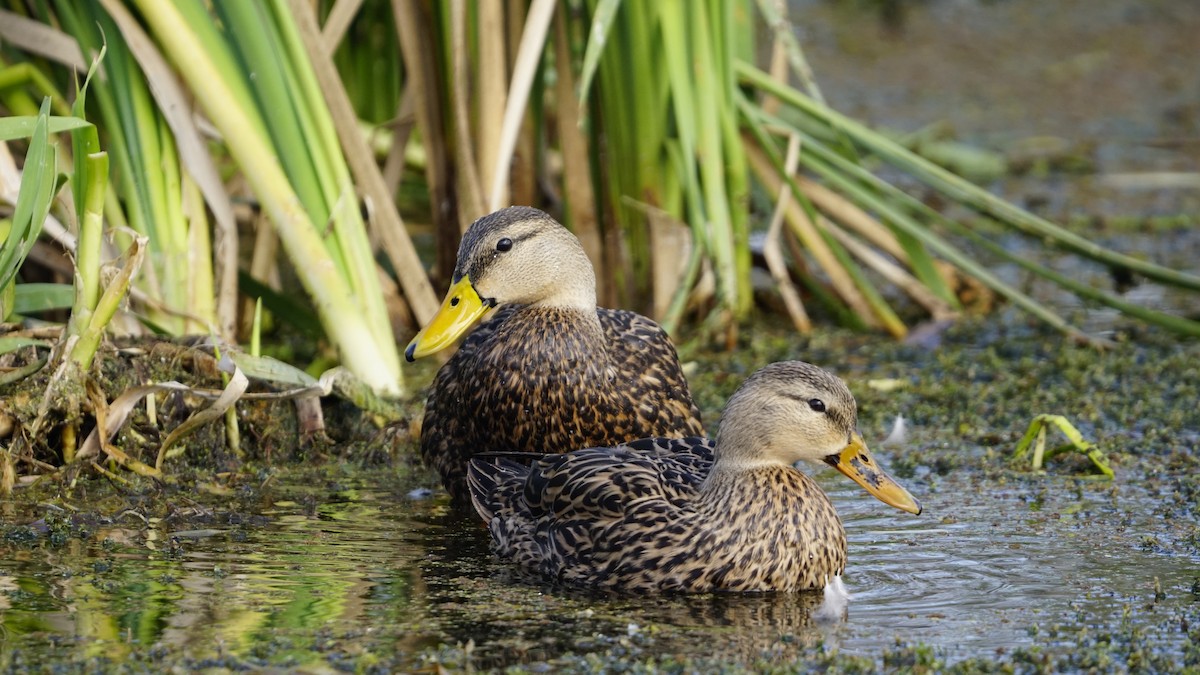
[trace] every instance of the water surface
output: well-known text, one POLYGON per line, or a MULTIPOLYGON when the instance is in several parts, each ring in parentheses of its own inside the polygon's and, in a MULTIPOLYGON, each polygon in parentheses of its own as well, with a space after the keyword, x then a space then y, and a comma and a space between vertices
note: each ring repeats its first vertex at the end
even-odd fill
POLYGON ((927 509, 919 518, 887 508, 832 471, 818 475, 845 519, 851 556, 846 581, 853 596, 843 622, 815 622, 810 616, 820 594, 672 597, 609 596, 549 587, 524 577, 491 556, 479 524, 448 511, 441 499, 412 499, 383 472, 368 472, 319 488, 290 485, 273 488, 258 517, 213 511, 211 517, 186 514, 189 530, 173 529, 170 519, 150 524, 129 513, 83 539, 7 541, 0 548, 0 624, 9 658, 24 664, 22 654, 77 660, 95 656, 152 658, 155 653, 226 665, 334 665, 373 652, 415 668, 439 645, 471 645, 471 662, 480 667, 553 662, 565 655, 621 651, 745 661, 802 652, 817 645, 871 658, 899 642, 926 644, 951 661, 1033 647, 1070 649, 1081 630, 1115 630, 1133 621, 1164 651, 1178 650, 1187 636, 1178 626, 1180 612, 1196 615, 1200 560, 1144 545, 1145 533, 1172 534, 1156 523, 1151 498, 1134 485, 1105 485, 1059 477, 1032 478, 1001 489, 968 476, 908 481, 927 509))

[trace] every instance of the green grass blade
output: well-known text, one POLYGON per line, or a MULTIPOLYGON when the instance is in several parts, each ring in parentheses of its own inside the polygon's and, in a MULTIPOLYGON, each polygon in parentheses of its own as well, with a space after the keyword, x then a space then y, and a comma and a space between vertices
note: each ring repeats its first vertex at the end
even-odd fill
POLYGON ((1003 247, 962 224, 951 221, 944 223, 957 234, 969 238, 975 243, 992 253, 1017 265, 1072 292, 1079 297, 1095 301, 1115 309, 1125 314, 1183 335, 1200 338, 1200 323, 1181 317, 1160 312, 1144 306, 1128 302, 1112 294, 1061 274, 1046 266, 1036 262, 1025 255, 1014 254, 1003 247))
POLYGON ((1200 290, 1200 276, 1172 269, 1107 249, 1085 238, 1030 213, 915 154, 863 125, 820 104, 796 90, 780 83, 751 65, 743 62, 738 64, 738 72, 742 81, 772 94, 803 112, 838 127, 855 141, 885 161, 905 170, 950 198, 990 215, 1002 223, 1031 236, 1046 240, 1110 266, 1124 268, 1159 282, 1192 290, 1200 290))
MULTIPOLYGON (((77 283, 81 286, 81 302, 89 309, 94 307, 99 296, 99 276, 103 226, 102 219, 105 195, 108 184, 108 155, 101 152, 98 131, 93 125, 71 131, 72 150, 74 169, 71 185, 79 228, 75 254, 77 283)), ((80 120, 86 118, 86 102, 88 88, 106 53, 106 48, 102 47, 88 71, 83 83, 78 88, 72 111, 80 120)))
POLYGON ((291 295, 279 292, 244 271, 239 271, 238 277, 239 288, 242 294, 257 299, 272 315, 302 332, 311 339, 319 339, 323 336, 320 318, 315 316, 308 306, 298 301, 291 295))
POLYGON ((57 182, 57 155, 49 143, 49 120, 50 100, 47 96, 42 102, 41 109, 32 133, 11 225, 4 246, 0 248, 0 289, 7 287, 13 280, 18 270, 40 233, 56 192, 57 182))
POLYGON ((67 284, 39 283, 24 283, 16 285, 13 312, 22 315, 44 311, 71 308, 75 295, 74 286, 67 284))
POLYGON ((923 227, 898 205, 920 203, 906 193, 878 178, 855 161, 846 158, 844 154, 834 150, 823 141, 788 123, 766 114, 761 110, 752 106, 742 98, 746 115, 798 134, 802 140, 801 147, 805 165, 843 195, 866 211, 877 214, 880 220, 891 229, 906 254, 917 278, 936 295, 952 307, 960 307, 959 301, 936 268, 931 254, 923 242, 911 234, 912 230, 923 227), (903 221, 903 226, 897 225, 896 221, 903 221))
POLYGON ((581 109, 586 106, 588 99, 592 80, 597 70, 618 10, 622 4, 620 0, 600 0, 592 14, 589 35, 581 69, 579 98, 581 109))
MULTIPOLYGON (((338 346, 341 357, 349 369, 379 392, 394 395, 401 392, 398 357, 390 333, 386 339, 373 333, 370 320, 364 316, 359 302, 330 255, 323 238, 279 163, 278 156, 254 120, 259 119, 257 111, 240 109, 235 92, 225 81, 238 79, 234 74, 217 71, 218 61, 209 58, 199 34, 212 28, 208 16, 202 21, 210 28, 197 29, 187 22, 188 15, 198 7, 197 3, 181 2, 181 6, 192 6, 193 10, 181 11, 176 4, 145 0, 135 0, 138 8, 171 59, 195 92, 213 122, 221 131, 228 147, 271 219, 306 291, 314 301, 328 336, 338 346)), ((236 7, 241 3, 223 3, 227 7, 236 7)))
MULTIPOLYGON (((0 337, 0 355, 6 354, 27 347, 40 347, 48 349, 52 348, 53 344, 49 341, 23 337, 0 337)), ((5 381, 0 381, 1 385, 12 381, 10 379, 5 381)))
MULTIPOLYGON (((20 116, 18 117, 6 117, 0 118, 0 142, 32 137, 39 117, 33 116, 20 116)), ((49 116, 47 122, 47 129, 49 134, 54 134, 92 126, 87 120, 75 117, 49 116)))
MULTIPOLYGON (((891 222, 926 245, 930 249, 960 269, 974 277, 989 288, 1053 327, 1077 339, 1088 340, 1086 336, 1050 309, 1005 282, 956 247, 910 219, 894 218, 891 222)), ((782 159, 766 143, 765 148, 780 175, 787 177, 794 192, 800 194, 799 188, 783 169, 782 159)), ((743 102, 745 118, 751 122, 751 127, 762 140, 766 133, 756 121, 757 117, 755 111, 748 108, 748 102, 743 102)), ((810 166, 817 166, 810 159, 805 162, 810 166)), ((806 152, 807 145, 802 143, 802 152, 806 152)), ((859 195, 870 198, 869 193, 859 195)))
MULTIPOLYGON (((897 233, 909 235, 919 229, 924 230, 929 238, 941 239, 927 228, 929 224, 936 224, 958 235, 966 237, 1003 260, 1014 263, 1065 288, 1080 297, 1099 302, 1129 315, 1184 335, 1196 336, 1200 330, 1200 323, 1130 303, 1114 295, 1062 275, 1024 255, 1010 251, 962 224, 944 216, 922 202, 838 154, 818 140, 806 137, 803 146, 808 168, 866 209, 880 214, 886 221, 895 225, 897 233), (915 213, 915 218, 901 209, 907 209, 915 213), (865 188, 869 185, 874 191, 865 188)), ((978 277, 982 267, 962 268, 967 274, 978 277)), ((997 292, 1009 298, 1006 292, 993 288, 997 292)))

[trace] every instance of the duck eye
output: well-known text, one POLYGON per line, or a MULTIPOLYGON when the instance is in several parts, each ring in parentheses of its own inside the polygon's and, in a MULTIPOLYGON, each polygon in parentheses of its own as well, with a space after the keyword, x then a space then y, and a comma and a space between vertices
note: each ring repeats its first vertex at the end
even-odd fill
POLYGON ((499 240, 496 245, 496 250, 499 252, 505 252, 510 250, 513 245, 513 241, 509 238, 506 237, 499 240))
POLYGON ((809 400, 808 404, 813 411, 820 413, 824 413, 826 410, 826 406, 824 402, 820 399, 815 398, 809 400))

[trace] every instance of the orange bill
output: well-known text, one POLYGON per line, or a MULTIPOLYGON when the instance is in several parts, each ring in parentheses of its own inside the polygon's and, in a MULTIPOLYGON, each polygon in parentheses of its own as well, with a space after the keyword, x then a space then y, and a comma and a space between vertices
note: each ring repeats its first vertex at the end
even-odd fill
POLYGON ((861 436, 856 431, 852 436, 849 444, 840 452, 827 458, 828 463, 860 485, 879 500, 898 509, 915 514, 921 514, 922 508, 918 501, 903 487, 894 480, 873 458, 861 436))
POLYGON ((491 307, 483 302, 471 283, 468 276, 464 276, 450 287, 439 310, 430 321, 410 342, 405 351, 405 357, 410 362, 437 352, 453 344, 473 326, 491 307))

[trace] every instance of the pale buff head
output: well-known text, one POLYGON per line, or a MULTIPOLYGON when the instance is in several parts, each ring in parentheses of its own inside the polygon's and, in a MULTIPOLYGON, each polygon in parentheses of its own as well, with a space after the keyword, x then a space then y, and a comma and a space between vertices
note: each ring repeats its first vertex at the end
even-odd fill
POLYGON ((531 207, 515 206, 500 210, 476 220, 465 233, 459 248, 454 280, 468 276, 479 297, 493 305, 522 304, 593 311, 596 307, 596 281, 592 266, 576 236, 544 212, 531 207))
POLYGON ((857 430, 857 405, 846 384, 831 373, 807 363, 792 361, 770 364, 752 375, 731 398, 725 409, 716 441, 716 460, 707 484, 714 484, 714 476, 736 475, 740 472, 788 467, 802 460, 831 466, 853 480, 883 502, 914 514, 921 514, 921 504, 877 463, 857 430))
POLYGON ((728 466, 790 465, 800 460, 823 462, 846 447, 855 431, 857 420, 856 402, 844 382, 825 370, 804 362, 791 361, 770 364, 752 375, 733 395, 725 408, 717 438, 719 461, 728 466))

